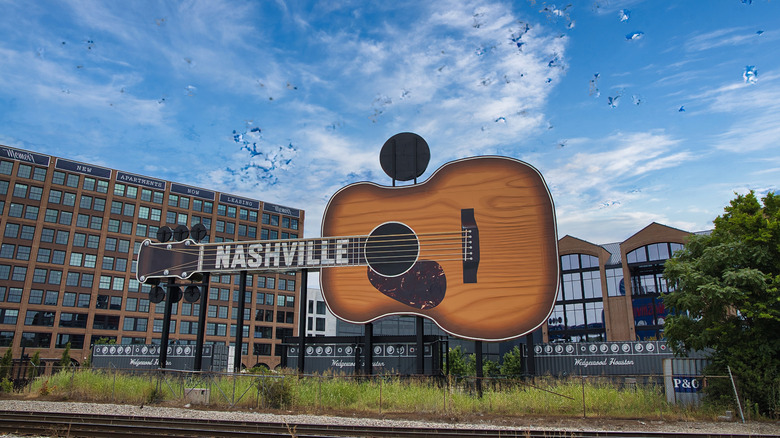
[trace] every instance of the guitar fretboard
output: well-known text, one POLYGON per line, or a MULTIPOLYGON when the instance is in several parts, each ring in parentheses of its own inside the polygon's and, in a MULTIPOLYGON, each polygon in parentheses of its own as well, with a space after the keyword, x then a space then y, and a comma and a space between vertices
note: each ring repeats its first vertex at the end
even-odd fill
POLYGON ((227 273, 245 271, 289 271, 305 269, 316 270, 325 267, 369 266, 381 270, 382 265, 412 265, 425 249, 429 258, 469 261, 473 255, 470 229, 462 232, 443 233, 421 236, 410 234, 374 236, 350 236, 309 239, 293 239, 212 243, 199 244, 191 240, 173 243, 152 243, 149 239, 143 243, 138 258, 138 280, 173 276, 186 278, 196 272, 227 273))
POLYGON ((198 271, 207 272, 230 270, 251 270, 255 269, 274 270, 315 269, 322 267, 339 266, 359 266, 367 264, 363 250, 367 236, 356 236, 327 239, 288 240, 248 242, 235 242, 219 244, 207 244, 200 247, 198 271))

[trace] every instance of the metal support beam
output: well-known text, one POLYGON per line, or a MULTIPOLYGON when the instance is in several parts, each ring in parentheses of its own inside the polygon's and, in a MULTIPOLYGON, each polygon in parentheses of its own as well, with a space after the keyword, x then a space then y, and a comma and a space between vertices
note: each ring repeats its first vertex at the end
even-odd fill
POLYGON ((525 344, 526 350, 526 361, 525 374, 532 375, 532 376, 536 374, 535 363, 535 354, 533 334, 531 333, 526 335, 526 340, 525 344))
POLYGON ((203 274, 203 283, 201 291, 201 295, 198 318, 198 328, 196 340, 196 352, 194 368, 195 371, 202 371, 202 361, 204 341, 207 311, 209 290, 209 284, 210 274, 207 272, 203 274))
POLYGON ((482 399, 483 391, 482 385, 483 373, 483 360, 482 341, 475 341, 476 373, 476 387, 478 396, 482 399))
POLYGON ((364 325, 365 329, 364 338, 364 347, 363 345, 364 352, 363 356, 365 361, 363 370, 365 375, 369 376, 372 375, 373 371, 372 367, 373 363, 373 324, 370 322, 364 325))
POLYGON ((171 277, 168 280, 168 285, 165 296, 166 301, 161 340, 161 345, 159 359, 159 368, 166 368, 167 362, 167 353, 169 341, 169 332, 173 301, 171 299, 171 292, 175 283, 175 278, 171 277))
POLYGON ((424 344, 423 340, 424 336, 424 320, 422 316, 417 316, 416 319, 416 374, 421 375, 425 374, 424 353, 424 344))
POLYGON ((299 373, 303 374, 305 369, 304 365, 305 357, 306 330, 307 314, 307 308, 308 300, 307 296, 308 280, 308 269, 301 269, 301 275, 299 301, 298 347, 298 355, 297 360, 299 373))
POLYGON ((240 372, 242 366, 243 338, 244 316, 246 293, 247 271, 241 271, 239 281, 239 297, 236 333, 235 344, 234 362, 233 367, 234 372, 240 372))

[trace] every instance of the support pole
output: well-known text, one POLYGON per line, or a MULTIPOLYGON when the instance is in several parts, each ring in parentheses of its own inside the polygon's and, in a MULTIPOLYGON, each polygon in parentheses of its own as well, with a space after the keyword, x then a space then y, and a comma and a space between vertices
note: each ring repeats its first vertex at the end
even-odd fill
POLYGON ((734 392, 742 422, 743 423, 745 423, 745 420, 741 404, 737 390, 732 372, 730 368, 727 364, 727 368, 734 392))
POLYGON ((307 311, 308 297, 307 299, 308 277, 308 269, 302 269, 301 274, 299 304, 298 344, 298 372, 303 375, 305 368, 305 351, 306 333, 307 311))
POLYGON ((166 301, 161 338, 161 345, 159 359, 159 368, 166 368, 167 362, 167 354, 169 339, 170 322, 173 302, 171 298, 171 292, 175 283, 175 278, 171 277, 168 280, 168 285, 165 296, 166 301))
POLYGON ((233 363, 234 372, 240 372, 242 364, 244 315, 246 294, 247 271, 241 271, 239 279, 239 297, 236 333, 235 343, 234 365, 233 363))
POLYGON ((17 381, 21 379, 23 375, 22 372, 22 368, 24 364, 25 366, 25 371, 26 369, 26 360, 27 356, 25 354, 26 345, 27 343, 26 341, 23 337, 21 340, 21 354, 17 370, 17 374, 16 379, 17 381))
POLYGON ((482 341, 477 340, 475 343, 475 353, 476 361, 475 365, 476 369, 476 386, 478 397, 482 399, 483 393, 482 381, 483 375, 483 360, 482 341))
POLYGON ((198 328, 196 340, 196 346, 194 370, 197 371, 202 371, 202 362, 204 341, 207 311, 209 291, 209 283, 210 273, 207 272, 203 274, 203 284, 201 287, 201 295, 199 312, 198 317, 198 328))
POLYGON ((364 357, 365 361, 364 366, 364 374, 368 376, 372 375, 373 351, 373 324, 370 322, 365 324, 364 347, 364 357))
POLYGON ((533 336, 532 332, 526 335, 526 361, 525 374, 533 376, 536 374, 535 363, 535 353, 533 336))
POLYGON ((424 345, 423 341, 424 333, 424 320, 422 316, 416 316, 416 367, 417 365, 416 373, 419 375, 423 375, 425 372, 424 355, 424 345))

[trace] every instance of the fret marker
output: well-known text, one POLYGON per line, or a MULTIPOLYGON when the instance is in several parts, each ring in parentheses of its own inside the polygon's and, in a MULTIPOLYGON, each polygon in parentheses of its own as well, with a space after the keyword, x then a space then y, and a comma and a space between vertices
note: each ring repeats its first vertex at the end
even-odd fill
POLYGON ((327 240, 323 240, 321 246, 321 264, 323 265, 327 265, 334 264, 335 259, 331 259, 327 257, 329 252, 328 247, 328 242, 327 240))
POLYGON ((336 241, 335 254, 335 264, 348 264, 349 262, 347 255, 347 250, 346 246, 350 241, 347 239, 339 239, 336 241))

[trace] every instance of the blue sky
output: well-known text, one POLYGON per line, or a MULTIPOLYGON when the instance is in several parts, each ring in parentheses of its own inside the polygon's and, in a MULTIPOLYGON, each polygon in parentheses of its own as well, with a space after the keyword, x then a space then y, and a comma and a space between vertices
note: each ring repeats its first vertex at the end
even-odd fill
POLYGON ((653 221, 692 231, 707 229, 735 193, 776 191, 780 170, 780 2, 765 0, 636 1, 592 0, 557 3, 538 1, 332 1, 324 2, 220 1, 0 1, 0 144, 27 149, 304 209, 307 237, 318 236, 321 215, 329 196, 345 184, 366 180, 390 185, 377 159, 383 142, 398 132, 413 131, 427 140, 433 157, 423 180, 444 162, 473 155, 500 154, 524 160, 542 171, 554 197, 560 238, 567 234, 596 243, 620 242, 653 221))

